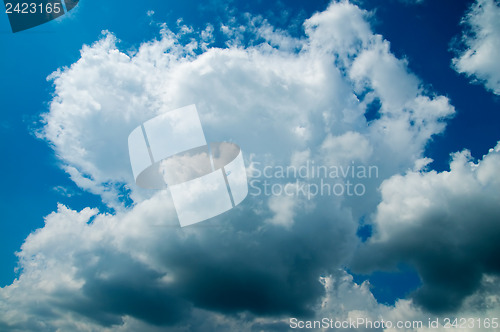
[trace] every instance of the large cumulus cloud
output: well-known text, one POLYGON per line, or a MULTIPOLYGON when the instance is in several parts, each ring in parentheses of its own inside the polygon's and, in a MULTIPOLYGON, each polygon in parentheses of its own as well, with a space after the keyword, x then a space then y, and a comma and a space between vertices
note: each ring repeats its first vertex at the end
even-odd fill
MULTIPOLYGON (((247 36, 235 40, 242 23, 223 23, 220 30, 231 39, 227 48, 210 47, 210 27, 199 33, 185 26, 175 33, 163 26, 160 39, 142 44, 135 52, 120 51, 118 38, 108 31, 91 46, 84 46, 79 61, 50 75, 56 92, 38 135, 51 144, 68 174, 80 188, 101 195, 103 202, 114 208, 113 215, 88 208, 78 212, 64 206, 46 217, 46 225, 29 236, 19 252, 20 277, 0 291, 1 324, 6 328, 25 330, 86 329, 140 330, 168 328, 172 330, 216 330, 286 329, 286 316, 311 317, 321 314, 352 315, 356 304, 366 303, 366 312, 390 313, 393 309, 377 304, 366 285, 356 285, 346 272, 338 269, 347 265, 360 242, 356 236, 359 219, 370 215, 379 205, 377 216, 393 204, 389 190, 412 175, 391 177, 424 162, 423 150, 433 135, 444 132, 445 120, 455 112, 447 98, 422 89, 420 80, 407 69, 405 62, 392 55, 389 42, 373 33, 367 20, 368 13, 347 2, 339 2, 304 22, 306 38, 293 38, 260 19, 242 18, 247 36), (148 192, 135 187, 128 160, 127 137, 133 128, 155 115, 196 102, 208 141, 235 140, 242 148, 251 176, 253 165, 303 165, 308 159, 324 165, 376 165, 379 177, 365 180, 366 194, 362 197, 282 197, 249 196, 238 208, 198 225, 180 229, 168 191, 148 192), (376 190, 385 178, 381 193, 376 190), (124 204, 129 197, 134 204, 124 204)), ((422 266, 424 288, 415 299, 432 308, 425 300, 426 287, 435 287, 422 266)), ((395 315, 414 315, 417 311, 410 302, 399 302, 395 315)), ((389 256, 398 227, 388 229, 391 236, 383 239, 389 256)), ((374 218, 379 234, 383 234, 388 218, 374 218)), ((444 293, 453 294, 457 291, 450 287, 444 293)), ((401 257, 394 253, 389 259, 394 261, 401 257)), ((474 287, 466 295, 473 295, 474 287)))

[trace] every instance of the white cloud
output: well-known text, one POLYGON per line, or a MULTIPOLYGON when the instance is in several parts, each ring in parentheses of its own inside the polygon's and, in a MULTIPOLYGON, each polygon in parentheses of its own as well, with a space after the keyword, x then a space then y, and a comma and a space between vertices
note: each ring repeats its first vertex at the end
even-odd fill
POLYGON ((322 144, 321 148, 324 150, 325 158, 328 164, 335 164, 339 162, 344 163, 352 161, 368 161, 371 157, 372 151, 372 147, 367 139, 367 138, 356 132, 349 131, 340 136, 334 137, 330 135, 326 137, 322 144), (357 147, 354 150, 353 147, 357 147))
MULTIPOLYGON (((300 205, 305 205, 296 197, 292 196, 284 194, 286 195, 276 196, 270 197, 268 201, 269 210, 273 215, 271 218, 267 219, 268 222, 275 225, 280 225, 286 228, 288 228, 293 225, 296 212, 300 205)), ((297 186, 295 183, 288 183, 283 186, 282 190, 293 192, 297 186)))
MULTIPOLYGON (((304 22, 307 38, 293 38, 258 19, 244 19, 244 29, 237 20, 223 24, 223 32, 232 38, 227 49, 209 48, 213 28, 209 27, 199 33, 180 24, 178 35, 163 26, 160 40, 144 43, 135 54, 120 51, 116 37, 108 32, 93 45, 84 47, 77 62, 52 74, 56 94, 39 135, 51 144, 69 175, 82 189, 101 195, 104 202, 117 210, 115 214, 101 214, 91 208, 78 212, 63 206, 46 218, 46 224, 27 238, 19 254, 21 273, 14 283, 0 290, 1 324, 24 330, 133 330, 166 326, 172 330, 185 330, 188 319, 200 325, 200 330, 227 329, 244 322, 242 330, 260 326, 267 330, 283 328, 283 317, 313 315, 322 299, 330 293, 319 281, 320 274, 343 278, 345 287, 330 303, 351 303, 351 309, 367 301, 367 313, 378 306, 366 285, 354 285, 348 275, 337 276, 339 267, 347 265, 359 241, 355 235, 359 218, 373 212, 379 201, 378 187, 382 181, 422 163, 424 147, 432 136, 444 130, 444 120, 455 112, 446 98, 424 91, 418 78, 409 72, 405 62, 391 54, 388 42, 371 31, 367 18, 370 14, 346 2, 339 2, 304 22), (380 168, 380 177, 367 180, 367 192, 362 201, 347 197, 318 197, 307 204, 295 197, 249 197, 234 210, 197 226, 179 229, 169 191, 151 192, 138 189, 134 184, 127 151, 127 135, 141 123, 161 113, 193 103, 197 105, 208 142, 233 140, 240 145, 245 156, 266 165, 302 164, 308 160, 349 165, 354 159, 380 168), (379 117, 368 122, 365 117, 367 106, 374 99, 380 100, 379 117), (123 186, 130 188, 134 206, 126 207, 117 197, 123 193, 123 186), (267 41, 254 46, 244 46, 245 33, 267 41), (186 46, 180 42, 181 34, 195 35, 186 46), (353 291, 357 298, 348 298, 353 291)), ((489 168, 484 166, 483 176, 489 179, 489 168)))
POLYGON ((458 57, 453 59, 453 64, 457 72, 463 73, 477 81, 484 84, 486 88, 500 96, 500 64, 498 60, 500 45, 500 5, 498 1, 494 0, 477 0, 471 7, 469 11, 465 16, 462 21, 465 27, 465 31, 463 37, 463 42, 466 48, 458 57))

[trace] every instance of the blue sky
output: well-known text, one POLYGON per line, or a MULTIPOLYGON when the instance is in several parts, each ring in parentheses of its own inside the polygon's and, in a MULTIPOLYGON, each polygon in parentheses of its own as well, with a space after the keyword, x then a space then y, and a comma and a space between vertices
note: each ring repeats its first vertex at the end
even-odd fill
MULTIPOLYGON (((395 315, 403 300, 431 315, 473 312, 469 304, 485 293, 500 295, 487 282, 500 274, 495 258, 499 249, 489 237, 498 234, 497 198, 498 176, 489 171, 499 161, 493 149, 500 139, 498 69, 485 59, 496 55, 481 48, 480 32, 489 28, 480 8, 490 6, 500 12, 496 1, 474 1, 400 1, 364 0, 345 5, 323 1, 251 2, 81 1, 73 11, 56 20, 19 33, 12 33, 5 13, 0 20, 1 119, 0 124, 1 173, 5 176, 1 194, 0 253, 0 287, 8 294, 15 278, 20 280, 19 302, 0 304, 37 318, 24 303, 23 290, 36 289, 29 277, 37 274, 58 280, 47 272, 28 267, 30 261, 45 264, 37 252, 64 272, 60 252, 73 247, 56 246, 59 235, 62 243, 99 235, 110 246, 93 243, 88 250, 75 244, 74 281, 85 286, 59 290, 76 295, 74 302, 49 308, 54 317, 64 317, 64 323, 47 317, 47 327, 74 326, 67 313, 76 313, 89 326, 100 328, 118 325, 122 328, 166 326, 174 330, 190 319, 212 327, 215 313, 230 316, 228 326, 238 323, 233 313, 242 313, 256 325, 258 317, 266 317, 268 330, 283 328, 282 320, 293 315, 315 317, 329 311, 340 317, 346 313, 335 307, 312 310, 313 304, 323 297, 357 306, 338 293, 330 293, 312 281, 328 274, 329 281, 355 289, 361 300, 366 295, 373 304, 365 313, 395 315), (277 197, 248 199, 242 208, 213 221, 217 227, 204 234, 204 227, 164 234, 169 246, 140 228, 129 220, 175 220, 170 212, 161 210, 163 194, 153 194, 136 189, 126 166, 105 158, 107 150, 101 145, 156 114, 190 103, 197 103, 209 138, 236 140, 247 153, 246 162, 291 163, 305 156, 326 163, 360 162, 380 166, 382 177, 368 184, 368 197, 335 201, 322 197, 313 202, 277 197), (109 238, 90 227, 74 234, 61 231, 64 221, 86 219, 86 207, 99 209, 95 228, 116 223, 109 238), (85 262, 86 257, 100 256, 122 275, 107 286, 85 262), (437 288, 452 272, 433 273, 442 262, 441 256, 456 263, 457 286, 444 287, 443 301, 434 299, 437 288), (278 266, 274 272, 264 272, 251 252, 252 240, 275 252, 266 263, 278 266), (155 284, 164 274, 177 276, 177 291, 155 296, 155 284), (161 313, 118 303, 123 298, 151 303, 180 319, 162 319, 161 313), (280 295, 284 300, 269 301, 268 307, 241 288, 258 288, 260 296, 280 295), (233 256, 191 258, 204 248, 219 253, 234 249, 233 256), (373 240, 356 237, 356 230, 366 222, 376 235, 373 240), (437 233, 455 227, 449 234, 469 252, 453 251, 454 239, 438 238, 437 233), (206 288, 224 289, 229 284, 225 300, 214 301, 206 288), (482 59, 467 62, 463 52, 475 48, 476 54, 486 52, 482 59), (474 231, 474 224, 484 227, 466 240, 460 230, 474 231), (485 26, 461 23, 470 12, 469 23, 478 16, 485 26), (292 128, 305 128, 305 135, 289 138, 292 128), (408 136, 401 124, 407 113, 411 117, 408 136), (380 56, 380 65, 369 64, 371 51, 380 56), (233 260, 246 258, 252 262, 228 268, 233 260), (207 42, 201 34, 209 25, 214 29, 207 42), (330 232, 333 244, 320 237, 321 229, 330 232), (143 286, 125 281, 127 275, 149 285, 143 286), (392 221, 395 214, 408 222, 404 227, 392 221), (280 280, 292 280, 290 286, 278 291, 280 280), (115 129, 111 119, 123 119, 122 129, 115 129), (186 45, 194 40, 199 45, 191 54, 186 45), (93 301, 107 303, 100 308, 89 310, 93 301), (131 243, 139 258, 123 249, 131 243), (402 243, 412 233, 421 240, 402 243), (425 158, 434 159, 426 167, 418 168, 425 158), (218 81, 233 88, 216 90, 218 81), (149 203, 157 214, 142 212, 149 203), (181 242, 186 237, 200 238, 199 242, 181 242), (217 241, 220 235, 229 247, 224 249, 217 241), (472 160, 478 170, 465 170, 472 160), (351 46, 350 33, 360 36, 351 46), (439 239, 427 248, 425 239, 439 239), (186 256, 171 254, 177 250, 186 250, 186 256), (162 305, 165 301, 175 303, 175 309, 162 305), (72 86, 88 94, 71 93, 72 86), (206 274, 206 280, 197 279, 193 274, 206 274), (471 216, 454 205, 463 204, 471 216), (182 260, 194 260, 187 266, 178 263, 182 260), (228 274, 222 277, 217 270, 225 268, 228 274), (381 128, 394 128, 387 136, 381 128), (44 227, 44 217, 54 221, 44 227), (223 228, 228 239, 216 232, 223 228), (473 273, 457 273, 468 267, 473 273), (316 131, 328 126, 323 136, 316 131), (335 120, 325 120, 329 111, 335 120), (87 100, 92 117, 85 111, 87 100), (240 99, 236 104, 228 92, 240 99), (345 109, 357 114, 347 117, 345 109), (173 56, 164 63, 164 54, 173 56), (78 153, 88 149, 89 156, 78 153)), ((0 313, 0 327, 37 329, 35 322, 8 322, 0 313)), ((494 25, 484 40, 499 41, 500 30, 494 25)), ((121 158, 122 144, 109 146, 121 158)), ((487 315, 499 308, 489 307, 476 315, 487 315)), ((54 293, 39 293, 57 302, 54 293)))

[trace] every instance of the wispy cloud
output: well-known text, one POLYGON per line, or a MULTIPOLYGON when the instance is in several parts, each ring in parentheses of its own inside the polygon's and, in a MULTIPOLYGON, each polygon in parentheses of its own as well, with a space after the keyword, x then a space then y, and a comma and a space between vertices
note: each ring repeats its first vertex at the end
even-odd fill
POLYGON ((500 45, 500 4, 494 0, 477 0, 471 7, 469 11, 464 17, 462 21, 464 28, 462 39, 464 46, 464 50, 455 50, 459 55, 453 59, 453 64, 456 71, 465 74, 473 79, 473 81, 484 84, 487 89, 500 96, 500 64, 498 60, 500 45))

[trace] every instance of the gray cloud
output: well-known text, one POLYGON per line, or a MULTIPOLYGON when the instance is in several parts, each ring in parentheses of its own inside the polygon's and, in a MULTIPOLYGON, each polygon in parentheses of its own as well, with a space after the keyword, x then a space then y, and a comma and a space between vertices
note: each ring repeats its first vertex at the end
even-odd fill
POLYGON ((459 309, 466 298, 480 289, 484 275, 498 275, 500 271, 500 263, 497 258, 500 253, 500 245, 498 241, 500 230, 499 180, 495 170, 500 166, 499 150, 499 145, 475 165, 471 163, 468 151, 455 155, 449 172, 409 172, 403 176, 395 176, 382 184, 382 199, 374 218, 374 224, 377 230, 374 236, 364 248, 357 254, 354 265, 361 270, 395 267, 398 262, 407 262, 415 266, 423 282, 423 286, 411 295, 415 302, 434 313, 453 312, 459 309))

